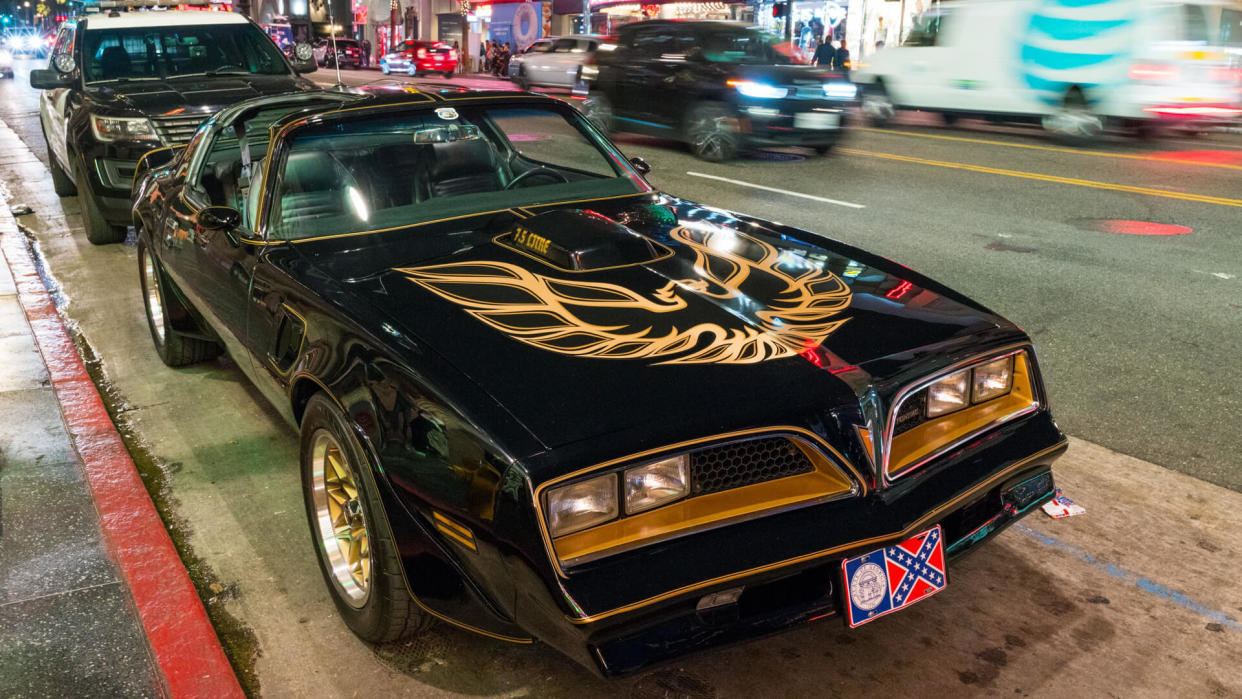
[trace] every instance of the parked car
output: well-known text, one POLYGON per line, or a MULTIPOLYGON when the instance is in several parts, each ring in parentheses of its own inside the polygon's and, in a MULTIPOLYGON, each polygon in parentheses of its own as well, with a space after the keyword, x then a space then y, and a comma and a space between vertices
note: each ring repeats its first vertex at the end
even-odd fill
POLYGON ((837 143, 858 93, 846 75, 817 67, 793 64, 776 46, 783 41, 753 26, 726 22, 653 20, 623 26, 616 44, 603 44, 581 71, 583 82, 575 89, 586 98, 582 106, 589 118, 605 130, 631 131, 684 141, 698 157, 712 161, 730 160, 743 148, 768 145, 808 147, 823 155, 837 143))
POLYGON ((439 73, 450 79, 456 70, 459 58, 457 50, 439 41, 405 41, 396 51, 385 54, 380 59, 379 63, 382 73, 386 75, 395 72, 404 72, 411 76, 417 76, 429 73, 439 73))
MULTIPOLYGON (((1055 495, 1051 465, 1067 446, 1050 413, 1030 336, 983 306, 904 266, 816 233, 690 201, 652 189, 643 160, 628 159, 578 112, 560 100, 517 92, 460 90, 440 95, 393 89, 365 94, 324 93, 254 99, 217 114, 189 147, 152 152, 140 168, 134 199, 138 268, 154 347, 165 364, 180 367, 227 349, 281 415, 299 430, 304 500, 311 537, 326 585, 345 624, 367 642, 387 642, 422 632, 435 619, 499 640, 528 644, 534 637, 603 674, 623 674, 694 651, 830 619, 856 627, 944 590, 951 558, 972 549, 1055 495), (244 161, 263 164, 240 181, 244 161)), ((1004 583, 1042 594, 1044 581, 1014 576, 1004 583)))
POLYGON ((1242 47, 1242 10, 1212 1, 1108 0, 1086 4, 1072 0, 990 0, 986 2, 945 2, 916 17, 904 45, 883 49, 866 60, 853 75, 863 90, 863 115, 875 126, 885 126, 899 108, 939 112, 950 122, 962 117, 1038 124, 1058 139, 1076 143, 1091 141, 1109 126, 1126 127, 1143 136, 1162 126, 1190 126, 1235 121, 1242 116, 1242 59, 1229 53, 1242 47))
POLYGON ((298 74, 316 70, 308 45, 301 45, 302 61, 292 65, 262 29, 243 16, 235 13, 172 10, 159 12, 115 12, 89 15, 77 21, 65 22, 58 33, 49 68, 31 71, 31 86, 42 90, 39 111, 54 187, 58 196, 78 196, 87 238, 95 244, 122 242, 132 221, 129 197, 133 173, 140 156, 155 147, 186 143, 205 119, 220 108, 257 95, 318 88, 298 74))
POLYGON ((358 69, 365 64, 365 55, 359 42, 351 38, 336 37, 334 50, 334 40, 327 38, 319 40, 314 46, 314 54, 319 67, 335 67, 338 62, 342 68, 358 69))
POLYGON ((594 52, 602 41, 609 41, 608 37, 588 35, 569 35, 562 37, 552 37, 536 41, 522 53, 512 58, 509 64, 509 74, 513 81, 523 89, 535 86, 572 88, 579 78, 579 69, 584 60, 594 52))

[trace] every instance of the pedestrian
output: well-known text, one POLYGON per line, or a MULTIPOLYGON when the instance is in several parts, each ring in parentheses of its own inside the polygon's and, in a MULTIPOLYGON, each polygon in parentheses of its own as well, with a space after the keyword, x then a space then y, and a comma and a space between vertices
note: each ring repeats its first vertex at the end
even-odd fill
POLYGON ((486 41, 481 39, 479 46, 479 50, 477 58, 479 62, 480 70, 477 72, 486 72, 487 68, 487 52, 488 46, 486 41))
POLYGON ((500 74, 503 77, 508 76, 510 59, 512 55, 510 43, 506 41, 501 51, 502 64, 500 74))
POLYGON ((831 35, 826 34, 822 43, 816 49, 812 59, 812 63, 817 66, 831 69, 836 55, 836 50, 832 44, 831 35))
POLYGON ((495 42, 489 40, 486 45, 484 72, 489 73, 491 72, 495 55, 495 42))
POLYGON ((846 46, 846 42, 843 38, 840 43, 840 47, 836 50, 832 65, 832 69, 841 72, 848 73, 850 69, 850 54, 846 46))
POLYGON ((360 43, 363 55, 362 59, 364 67, 369 67, 371 64, 371 57, 372 45, 370 41, 364 38, 360 43))

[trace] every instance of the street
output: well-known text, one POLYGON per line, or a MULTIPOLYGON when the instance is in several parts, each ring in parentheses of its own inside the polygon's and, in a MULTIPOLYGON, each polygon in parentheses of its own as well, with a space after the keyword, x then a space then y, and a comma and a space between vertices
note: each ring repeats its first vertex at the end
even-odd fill
MULTIPOLYGON (((946 593, 887 621, 848 631, 836 619, 741 647, 696 655, 663 669, 618 681, 598 680, 546 647, 505 645, 440 624, 413 642, 372 648, 354 638, 334 614, 308 541, 297 467, 297 437, 228 359, 176 371, 164 367, 152 350, 139 292, 133 243, 94 247, 81 234, 77 202, 53 195, 29 71, 32 61, 18 61, 14 80, 0 82, 0 193, 9 205, 28 204, 35 213, 17 220, 32 233, 63 313, 91 354, 87 359, 247 689, 270 696, 434 695, 659 696, 857 695, 863 692, 1103 696, 1242 695, 1242 601, 1232 574, 1242 568, 1242 367, 1234 349, 1242 333, 1242 135, 1218 132, 1143 142, 1116 135, 1088 149, 1063 148, 1034 130, 966 122, 947 128, 934 115, 904 114, 887 130, 853 126, 839 148, 823 158, 796 148, 761 151, 724 165, 698 161, 678 144, 621 133, 614 138, 626 153, 651 163, 650 183, 675 195, 819 232, 902 263, 969 296, 1019 324, 1033 337, 1058 424, 1074 441, 1056 468, 1058 486, 1088 509, 1086 516, 1054 521, 1037 512, 956 567, 946 593)), ((340 71, 346 85, 409 80, 372 71, 340 71)), ((503 81, 472 77, 470 86, 506 87, 503 81)), ((335 83, 335 71, 312 75, 322 85, 335 83)))

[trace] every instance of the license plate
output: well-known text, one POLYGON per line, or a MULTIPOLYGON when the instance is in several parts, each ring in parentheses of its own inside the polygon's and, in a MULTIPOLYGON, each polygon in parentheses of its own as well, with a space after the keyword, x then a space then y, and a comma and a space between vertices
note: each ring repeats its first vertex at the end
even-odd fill
POLYGON ((901 542, 845 561, 842 565, 848 624, 852 628, 912 605, 944 589, 947 584, 947 579, 941 526, 937 526, 901 542))
POLYGON ((835 129, 839 127, 841 117, 839 113, 823 112, 804 112, 795 114, 794 119, 794 127, 799 129, 818 130, 824 130, 835 129))

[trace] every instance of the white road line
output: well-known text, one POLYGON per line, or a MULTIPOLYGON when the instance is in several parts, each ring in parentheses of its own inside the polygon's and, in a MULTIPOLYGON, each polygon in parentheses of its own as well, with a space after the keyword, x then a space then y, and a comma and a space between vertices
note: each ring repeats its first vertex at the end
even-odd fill
POLYGON ((687 171, 687 175, 705 178, 776 193, 788 196, 803 198, 844 207, 858 209, 866 208, 865 205, 838 200, 797 192, 775 188, 703 173, 687 171))

